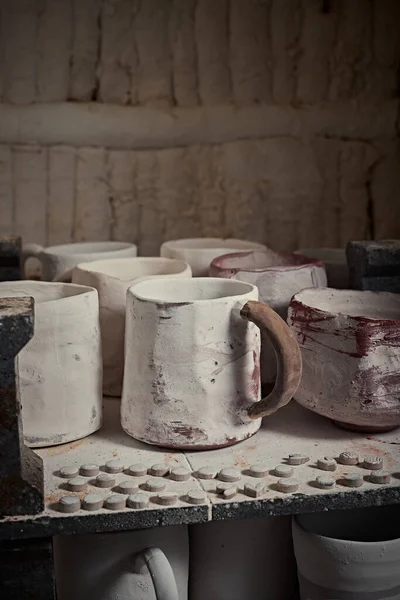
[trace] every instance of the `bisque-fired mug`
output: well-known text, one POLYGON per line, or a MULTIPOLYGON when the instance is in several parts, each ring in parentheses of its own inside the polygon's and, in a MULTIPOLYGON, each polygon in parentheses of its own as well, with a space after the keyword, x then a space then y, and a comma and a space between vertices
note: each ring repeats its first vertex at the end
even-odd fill
POLYGON ((379 432, 400 427, 400 295, 386 292, 343 290, 321 288, 303 290, 294 296, 290 305, 288 319, 300 347, 303 361, 302 379, 295 396, 296 401, 312 411, 331 419, 338 425, 347 429, 364 432, 379 432))
POLYGON ((121 396, 124 364, 124 346, 125 328, 126 294, 128 288, 136 281, 157 276, 168 277, 191 277, 191 270, 188 264, 183 261, 157 257, 111 259, 80 264, 57 279, 70 280, 74 283, 93 287, 98 290, 99 300, 103 355, 103 394, 110 396, 121 396))
MULTIPOLYGON (((286 321, 288 306, 293 295, 304 288, 325 287, 327 283, 325 268, 321 261, 294 254, 277 253, 269 249, 262 251, 255 251, 236 253, 215 258, 211 264, 209 273, 211 277, 218 277, 246 282, 257 286, 259 293, 259 299, 270 306, 286 321)), ((276 380, 276 362, 274 352, 270 341, 265 333, 261 332, 261 383, 270 383, 276 380)))
POLYGON ((172 240, 162 243, 160 250, 160 255, 164 257, 179 259, 186 261, 191 266, 193 277, 203 277, 208 275, 209 268, 212 261, 215 257, 233 252, 237 252, 242 250, 263 249, 266 247, 262 244, 251 241, 227 238, 188 238, 186 239, 172 240))
POLYGON ((65 244, 46 247, 34 243, 24 244, 22 249, 22 253, 24 264, 30 258, 37 258, 41 264, 41 279, 45 281, 52 281, 67 271, 80 263, 105 259, 131 257, 137 256, 137 249, 136 245, 128 242, 106 241, 101 241, 97 242, 85 242, 65 244))
POLYGON ((34 335, 18 355, 18 369, 24 438, 26 445, 33 447, 50 446, 77 440, 90 434, 100 428, 102 419, 102 363, 98 295, 96 289, 78 285, 32 281, 0 282, 0 297, 32 296, 35 302, 34 335))
POLYGON ((122 427, 131 436, 145 442, 171 448, 204 449, 227 446, 248 438, 259 430, 262 417, 272 413, 289 402, 297 388, 301 375, 301 359, 299 349, 292 332, 285 322, 269 307, 257 301, 258 289, 249 283, 215 278, 171 279, 156 278, 134 284, 127 293, 125 364, 121 411, 122 427), (260 401, 260 328, 267 332, 276 353, 278 366, 275 387, 269 396, 260 401))
POLYGON ((349 289, 349 271, 346 258, 346 252, 344 248, 326 247, 321 247, 319 248, 304 248, 300 249, 295 252, 304 256, 320 260, 324 263, 327 276, 327 282, 329 287, 339 289, 349 289))

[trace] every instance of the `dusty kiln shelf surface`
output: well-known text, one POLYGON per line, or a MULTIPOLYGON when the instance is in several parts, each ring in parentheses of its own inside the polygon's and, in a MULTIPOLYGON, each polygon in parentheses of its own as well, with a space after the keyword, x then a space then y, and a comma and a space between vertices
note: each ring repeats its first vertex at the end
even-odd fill
MULTIPOLYGON (((119 401, 115 399, 104 399, 104 428, 81 441, 35 451, 43 458, 45 469, 45 511, 34 517, 8 517, 0 520, 0 537, 37 537, 63 533, 125 530, 183 523, 198 523, 212 520, 231 519, 367 506, 400 502, 400 430, 384 434, 363 436, 336 428, 332 423, 302 408, 294 402, 265 420, 258 434, 244 442, 228 448, 205 452, 188 453, 165 451, 136 441, 122 431, 119 424, 119 401), (125 508, 114 510, 105 506, 92 511, 82 508, 70 514, 60 512, 59 499, 63 496, 78 497, 82 504, 88 494, 98 494, 104 502, 109 496, 120 493, 119 483, 130 481, 146 499, 146 508, 125 508), (84 477, 85 490, 71 492, 68 478, 60 476, 60 469, 90 464, 98 465, 101 473, 106 472, 106 462, 118 459, 124 468, 123 472, 112 474, 116 481, 114 487, 104 488, 93 485, 97 476, 84 477), (288 464, 288 455, 297 453, 310 458, 306 463, 291 467, 298 486, 295 492, 282 492, 277 485, 280 478, 275 472, 276 467, 288 464), (145 470, 161 463, 172 469, 180 467, 185 470, 176 472, 189 479, 176 482, 169 473, 161 478, 149 474, 134 476, 127 470, 129 466, 140 464, 145 470), (338 457, 343 451, 358 454, 360 463, 356 466, 337 464, 335 471, 324 471, 317 467, 317 460, 326 457, 338 457), (390 482, 385 484, 373 483, 370 478, 371 468, 365 468, 363 461, 369 457, 381 458, 384 470, 390 474, 390 482), (172 494, 158 498, 159 491, 147 489, 146 482, 150 479, 156 479, 166 487, 159 492, 172 494), (361 486, 356 488, 345 486, 345 477, 352 472, 361 477, 361 486), (231 498, 225 498, 215 490, 222 483, 238 490, 231 498), (317 486, 317 477, 332 476, 335 484, 326 490, 317 486), (200 479, 197 471, 206 466, 217 475, 212 479, 200 479), (248 493, 255 493, 251 486, 264 485, 266 490, 257 497, 250 497, 248 493), (257 477, 251 472, 252 465, 265 472, 265 476, 257 477), (239 476, 239 481, 225 482, 231 476, 239 476), (219 474, 221 470, 234 468, 233 472, 219 474)), ((122 494, 123 505, 129 494, 122 494)), ((226 496, 231 496, 235 490, 231 490, 226 496)))

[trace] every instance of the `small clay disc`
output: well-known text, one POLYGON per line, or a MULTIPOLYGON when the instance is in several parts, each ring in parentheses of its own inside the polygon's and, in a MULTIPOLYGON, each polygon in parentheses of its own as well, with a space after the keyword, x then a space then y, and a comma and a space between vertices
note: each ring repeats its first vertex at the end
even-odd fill
POLYGON ((176 467, 171 470, 170 474, 170 478, 173 480, 178 481, 185 481, 189 480, 191 476, 191 472, 187 469, 183 467, 176 467))
POLYGON ((103 497, 98 494, 89 494, 87 495, 86 495, 83 501, 83 509, 87 510, 88 511, 95 511, 103 507, 103 497))
POLYGON ((177 495, 171 492, 162 492, 157 495, 157 502, 162 505, 166 506, 170 506, 176 503, 177 501, 177 495))
POLYGON ((128 469, 128 473, 132 476, 138 477, 145 476, 147 473, 147 467, 139 463, 131 465, 130 465, 128 469))
POLYGON ((127 500, 127 503, 128 507, 135 509, 142 509, 147 507, 149 503, 149 499, 147 495, 143 493, 135 493, 137 494, 130 495, 127 500))
POLYGON ((106 470, 108 473, 115 474, 122 472, 124 468, 124 465, 120 460, 116 459, 112 459, 114 460, 107 461, 105 465, 106 470))
POLYGON ((384 470, 372 470, 369 477, 371 482, 377 484, 385 484, 390 483, 391 478, 391 474, 388 471, 384 470))
POLYGON ((149 470, 149 474, 155 477, 162 477, 166 476, 169 472, 170 468, 164 464, 160 463, 159 464, 155 464, 151 466, 149 470))
POLYGON ((344 485, 348 487, 352 487, 354 488, 362 486, 363 482, 363 478, 362 474, 356 472, 352 472, 345 475, 344 474, 343 481, 344 485))
POLYGON ((284 464, 286 465, 280 465, 276 466, 273 472, 274 475, 278 477, 285 478, 292 477, 294 472, 294 470, 291 466, 284 464))
POLYGON ((166 483, 161 479, 150 478, 146 483, 146 489, 151 492, 159 492, 163 491, 166 487, 166 483))
POLYGON ((102 488, 110 488, 114 486, 116 482, 116 479, 111 474, 105 473, 100 473, 96 478, 96 486, 102 488))
POLYGON ((309 461, 309 457, 305 455, 297 453, 293 454, 290 454, 288 458, 288 464, 296 466, 304 464, 309 461))
POLYGON ((359 462, 359 458, 357 454, 353 452, 344 452, 339 455, 338 462, 343 465, 357 465, 359 462))
POLYGON ((138 492, 138 484, 133 481, 127 481, 129 480, 125 481, 122 481, 122 482, 118 484, 118 491, 123 494, 128 494, 130 495, 135 493, 138 492))
POLYGON ((78 467, 74 466, 66 466, 59 469, 59 476, 63 478, 68 479, 72 478, 78 475, 79 472, 78 467))
POLYGON ((366 456, 363 461, 363 465, 365 469, 374 470, 381 470, 383 466, 383 459, 379 456, 366 456))
POLYGON ((112 494, 106 499, 105 503, 105 507, 110 510, 121 510, 125 508, 126 504, 126 500, 124 496, 117 494, 112 494))
POLYGON ((316 478, 316 482, 319 488, 324 489, 328 489, 333 487, 335 483, 335 479, 332 476, 328 475, 321 475, 316 478))
POLYGON ((62 496, 59 500, 58 504, 58 508, 60 512, 67 513, 73 513, 79 510, 81 505, 79 497, 75 496, 62 496))
POLYGON ((317 462, 317 468, 326 471, 335 471, 337 467, 337 464, 334 458, 329 457, 325 457, 322 459, 318 459, 317 462))
POLYGON ((87 487, 87 483, 85 479, 79 476, 76 476, 68 481, 68 488, 72 491, 73 491, 77 492, 82 491, 87 487))
POLYGON ((279 491, 286 493, 291 493, 297 491, 299 485, 297 479, 293 477, 288 477, 290 478, 279 479, 276 485, 279 491))
POLYGON ((208 466, 200 467, 197 471, 197 476, 199 479, 210 480, 216 477, 217 473, 217 470, 213 468, 208 466))
POLYGON ((224 468, 219 472, 218 476, 221 481, 228 482, 236 482, 240 480, 241 476, 241 472, 237 468, 231 467, 229 468, 224 468))
POLYGON ((207 500, 207 494, 203 491, 199 490, 196 490, 189 492, 186 497, 187 501, 188 502, 195 505, 199 505, 205 503, 207 500))
POLYGON ((99 472, 99 468, 98 465, 94 464, 84 464, 80 466, 80 475, 84 477, 92 477, 96 476, 99 472))
POLYGON ((244 488, 244 492, 247 496, 255 498, 257 498, 261 496, 265 493, 266 489, 266 487, 265 483, 261 482, 252 484, 254 483, 245 484, 244 488))
POLYGON ((236 486, 231 486, 229 487, 223 491, 222 495, 224 499, 230 499, 234 497, 237 494, 238 490, 236 486))
POLYGON ((267 476, 269 471, 268 467, 265 466, 267 465, 251 465, 249 470, 250 476, 251 476, 255 478, 263 478, 267 476))

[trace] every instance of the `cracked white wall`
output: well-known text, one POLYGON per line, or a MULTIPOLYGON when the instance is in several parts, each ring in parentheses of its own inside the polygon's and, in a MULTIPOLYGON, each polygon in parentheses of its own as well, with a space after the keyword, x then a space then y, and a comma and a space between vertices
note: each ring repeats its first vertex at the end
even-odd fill
POLYGON ((117 239, 139 241, 141 254, 157 253, 160 243, 168 238, 201 235, 232 235, 266 242, 276 249, 291 249, 301 246, 345 244, 349 239, 400 236, 400 155, 397 135, 400 1, 389 0, 1 0, 0 11, 0 234, 18 232, 28 241, 51 244, 74 240, 117 239))

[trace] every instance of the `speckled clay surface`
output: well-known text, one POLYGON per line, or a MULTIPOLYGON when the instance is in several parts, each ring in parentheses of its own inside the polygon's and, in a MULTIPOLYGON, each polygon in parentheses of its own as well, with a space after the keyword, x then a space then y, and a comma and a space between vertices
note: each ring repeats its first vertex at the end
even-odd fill
POLYGON ((383 292, 336 290, 326 288, 317 290, 304 290, 293 297, 289 310, 289 322, 293 328, 302 353, 303 365, 303 375, 295 399, 305 407, 331 419, 342 426, 368 432, 379 431, 400 427, 400 295, 383 292))

